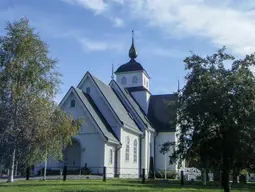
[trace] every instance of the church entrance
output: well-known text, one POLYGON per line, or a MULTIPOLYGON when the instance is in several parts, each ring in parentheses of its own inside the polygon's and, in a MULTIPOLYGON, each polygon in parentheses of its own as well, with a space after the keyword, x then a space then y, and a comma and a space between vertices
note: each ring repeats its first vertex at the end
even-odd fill
POLYGON ((76 168, 81 167, 81 146, 79 142, 80 141, 74 140, 72 140, 72 144, 68 145, 64 152, 64 161, 65 165, 71 168, 76 168))

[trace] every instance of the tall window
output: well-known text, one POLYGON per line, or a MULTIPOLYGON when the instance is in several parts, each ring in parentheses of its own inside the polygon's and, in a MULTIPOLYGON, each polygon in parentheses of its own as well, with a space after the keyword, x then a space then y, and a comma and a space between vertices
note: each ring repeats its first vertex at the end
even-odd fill
POLYGON ((133 158, 134 162, 137 162, 137 139, 134 140, 134 146, 133 144, 134 150, 134 158, 133 156, 134 160, 133 158))
POLYGON ((114 150, 110 149, 109 154, 109 164, 112 164, 113 162, 113 151, 114 150))
POLYGON ((121 84, 126 84, 127 82, 127 81, 126 77, 122 77, 121 80, 121 84))
POLYGON ((70 107, 75 107, 75 100, 71 100, 70 107))
POLYGON ((126 143, 125 156, 125 160, 128 161, 129 161, 129 157, 130 147, 130 140, 128 136, 126 138, 126 143))
POLYGON ((132 81, 133 84, 137 84, 138 80, 137 76, 133 76, 132 81))

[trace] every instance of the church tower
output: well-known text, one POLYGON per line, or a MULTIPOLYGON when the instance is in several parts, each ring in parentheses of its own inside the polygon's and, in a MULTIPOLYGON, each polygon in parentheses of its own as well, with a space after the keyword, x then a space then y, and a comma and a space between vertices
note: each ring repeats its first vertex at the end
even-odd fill
POLYGON ((149 82, 150 78, 148 74, 141 64, 136 61, 137 56, 137 52, 134 43, 134 33, 132 30, 132 43, 129 52, 130 61, 128 63, 121 65, 115 72, 117 84, 118 83, 122 88, 126 88, 129 93, 133 96, 145 113, 147 114, 148 110, 149 100, 151 93, 150 95, 149 88, 149 82))

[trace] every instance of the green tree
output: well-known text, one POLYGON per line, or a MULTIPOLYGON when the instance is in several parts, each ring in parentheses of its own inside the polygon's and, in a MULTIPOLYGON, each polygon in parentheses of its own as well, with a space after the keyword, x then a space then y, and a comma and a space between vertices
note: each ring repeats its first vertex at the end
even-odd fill
MULTIPOLYGON (((227 53, 225 47, 211 56, 201 57, 195 54, 185 59, 186 68, 189 72, 186 76, 186 84, 183 89, 179 91, 178 110, 178 117, 179 131, 178 142, 171 157, 172 160, 184 159, 192 154, 202 159, 210 161, 210 165, 216 168, 218 164, 223 174, 223 186, 225 192, 232 191, 229 183, 231 170, 236 169, 248 168, 254 171, 255 137, 255 77, 251 69, 255 62, 255 54, 248 55, 243 59, 236 59, 231 55, 227 53), (230 68, 225 67, 226 63, 233 62, 230 68)), ((164 145, 170 145, 169 142, 164 145)))
POLYGON ((71 142, 71 136, 77 132, 81 124, 80 120, 73 121, 72 117, 66 114, 54 104, 54 99, 59 90, 60 80, 60 75, 56 70, 56 61, 48 57, 48 47, 40 38, 29 25, 27 19, 23 18, 18 21, 12 23, 8 22, 6 26, 6 35, 0 39, 0 109, 0 145, 1 155, 0 159, 4 160, 5 165, 9 167, 9 176, 8 181, 12 183, 13 179, 14 164, 15 160, 22 164, 31 165, 38 162, 44 162, 50 156, 61 160, 63 147, 71 142))

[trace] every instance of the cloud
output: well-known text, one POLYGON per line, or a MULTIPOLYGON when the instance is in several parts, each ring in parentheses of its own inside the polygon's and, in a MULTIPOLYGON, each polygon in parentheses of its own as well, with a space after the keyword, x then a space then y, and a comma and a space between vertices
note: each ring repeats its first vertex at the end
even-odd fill
POLYGON ((250 10, 246 7, 242 6, 242 9, 238 9, 237 1, 233 7, 234 1, 228 1, 228 4, 222 4, 218 1, 217 5, 213 4, 210 4, 210 1, 202 0, 188 0, 190 1, 182 0, 139 0, 141 1, 133 0, 129 3, 132 18, 139 19, 147 22, 148 26, 157 28, 171 37, 201 37, 209 39, 210 42, 217 47, 225 45, 235 53, 240 54, 250 53, 255 51, 255 11, 250 10))
POLYGON ((123 27, 124 25, 124 21, 120 18, 116 17, 112 19, 113 23, 114 23, 113 26, 116 27, 123 27))
POLYGON ((113 22, 113 26, 116 27, 121 27, 124 25, 124 21, 121 18, 114 16, 113 12, 115 12, 115 6, 118 5, 122 5, 124 4, 124 0, 107 0, 109 1, 101 0, 60 0, 62 1, 69 4, 82 6, 83 8, 88 9, 95 13, 97 15, 101 15, 113 22))
POLYGON ((88 9, 92 10, 93 11, 97 14, 101 14, 102 13, 107 9, 107 4, 103 1, 105 0, 61 0, 64 2, 71 4, 76 4, 88 9))
POLYGON ((80 41, 79 42, 82 46, 83 50, 88 51, 101 51, 112 50, 110 49, 115 50, 121 50, 123 49, 123 45, 121 44, 116 43, 108 41, 97 41, 86 38, 82 38, 78 40, 80 41))

